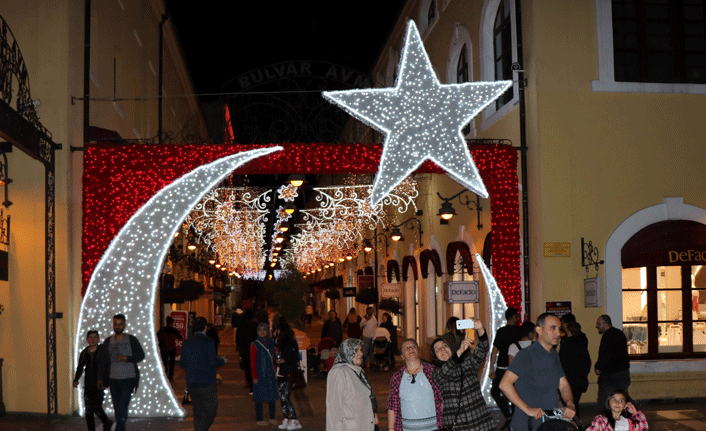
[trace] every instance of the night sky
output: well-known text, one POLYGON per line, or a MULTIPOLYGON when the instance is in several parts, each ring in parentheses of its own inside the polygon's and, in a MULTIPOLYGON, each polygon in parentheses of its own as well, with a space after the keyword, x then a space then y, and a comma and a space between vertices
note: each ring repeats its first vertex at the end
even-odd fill
POLYGON ((220 93, 224 83, 254 69, 276 63, 301 60, 326 62, 345 66, 364 74, 368 74, 391 30, 405 0, 365 0, 332 2, 318 0, 302 2, 230 1, 226 2, 209 0, 199 2, 171 0, 168 5, 198 94, 220 93))

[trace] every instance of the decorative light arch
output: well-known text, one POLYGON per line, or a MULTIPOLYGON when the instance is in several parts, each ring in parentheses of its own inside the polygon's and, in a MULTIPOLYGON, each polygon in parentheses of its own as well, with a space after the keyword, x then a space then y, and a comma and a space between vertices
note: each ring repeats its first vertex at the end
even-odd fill
MULTIPOLYGON (((97 143, 87 145, 84 156, 83 249, 83 288, 84 292, 94 268, 116 234, 133 214, 159 190, 176 179, 200 166, 227 155, 272 145, 126 145, 97 143)), ((493 275, 509 306, 521 307, 519 212, 517 168, 517 152, 513 146, 479 143, 472 143, 470 150, 491 199, 491 221, 493 233, 493 275)), ((376 173, 382 151, 381 144, 282 144, 283 150, 264 158, 254 160, 236 170, 235 174, 253 174, 265 172, 272 174, 300 173, 305 174, 376 173)), ((444 173, 441 169, 427 160, 415 173, 444 173)))

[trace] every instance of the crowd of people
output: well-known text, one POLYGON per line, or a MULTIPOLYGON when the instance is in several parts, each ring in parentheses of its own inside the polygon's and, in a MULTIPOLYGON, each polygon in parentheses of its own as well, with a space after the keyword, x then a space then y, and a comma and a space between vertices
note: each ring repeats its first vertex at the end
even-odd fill
MULTIPOLYGON (((472 332, 456 329, 457 317, 449 318, 446 332, 429 345, 432 362, 423 361, 420 345, 412 338, 403 339, 399 351, 404 364, 392 375, 387 405, 388 431, 478 430, 489 431, 496 429, 518 431, 539 429, 548 413, 560 408, 562 418, 569 420, 580 414, 579 401, 588 388, 592 362, 588 350, 588 339, 573 314, 542 313, 534 323, 525 320, 520 326, 517 309, 509 308, 505 314, 507 324, 497 330, 492 342, 480 319, 471 319, 472 332), (495 423, 481 391, 480 372, 490 354, 491 395, 505 419, 500 425, 495 423)), ((374 340, 385 339, 396 348, 396 329, 389 314, 384 313, 379 325, 374 307, 368 307, 363 317, 352 307, 342 324, 335 311, 330 311, 322 326, 321 339, 330 338, 329 356, 320 366, 326 371, 326 429, 331 431, 379 429, 378 402, 365 371, 375 360, 374 340)), ((256 424, 290 430, 302 429, 291 397, 293 381, 291 375, 300 369, 300 353, 294 331, 283 316, 269 317, 263 309, 257 316, 249 309, 238 316, 235 340, 245 378, 254 402, 256 424), (275 419, 278 399, 284 419, 281 423, 275 419), (269 421, 264 418, 264 403, 268 405, 269 421)), ((83 375, 87 428, 94 431, 96 416, 107 430, 114 423, 103 410, 103 389, 109 388, 115 411, 115 431, 125 430, 130 400, 139 383, 139 364, 145 355, 139 340, 126 332, 126 316, 117 313, 113 319, 113 333, 101 345, 98 331, 89 330, 86 337, 87 346, 80 355, 74 381, 75 388, 83 375)), ((602 336, 597 360, 592 368, 598 377, 598 405, 604 407, 587 431, 645 431, 648 427, 644 414, 636 408, 627 391, 630 381, 626 339, 622 331, 613 327, 609 316, 603 315, 596 320, 596 328, 602 336)), ((208 430, 215 418, 218 406, 216 369, 226 363, 226 357, 219 357, 217 332, 202 316, 194 320, 193 335, 183 341, 179 366, 184 369, 188 394, 193 404, 194 428, 199 431, 208 430)), ((173 320, 168 318, 158 337, 167 378, 173 380, 175 342, 183 337, 173 326, 173 320)))

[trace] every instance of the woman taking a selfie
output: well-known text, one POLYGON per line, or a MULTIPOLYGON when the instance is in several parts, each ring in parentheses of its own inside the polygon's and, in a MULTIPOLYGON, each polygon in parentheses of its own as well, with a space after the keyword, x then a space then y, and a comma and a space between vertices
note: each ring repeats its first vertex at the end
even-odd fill
POLYGON ((435 339, 431 346, 431 351, 435 359, 436 367, 433 374, 433 379, 440 388, 443 394, 443 426, 459 431, 492 431, 495 427, 492 418, 482 395, 478 373, 485 360, 489 350, 489 343, 487 334, 480 319, 471 319, 479 337, 478 347, 473 348, 474 343, 471 338, 465 338, 456 352, 451 349, 452 340, 446 336, 435 339), (462 355, 470 349, 470 354, 462 355))

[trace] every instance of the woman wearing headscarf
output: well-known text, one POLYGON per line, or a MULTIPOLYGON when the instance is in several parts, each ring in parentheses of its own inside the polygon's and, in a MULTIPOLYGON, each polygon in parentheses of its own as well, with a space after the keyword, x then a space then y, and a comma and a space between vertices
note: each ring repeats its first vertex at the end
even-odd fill
POLYGON ((431 351, 435 359, 436 367, 433 374, 434 381, 438 384, 443 393, 443 426, 452 427, 458 431, 490 431, 494 429, 494 422, 487 407, 481 392, 480 383, 478 372, 484 362, 489 350, 489 343, 487 334, 480 320, 474 318, 474 328, 477 332, 479 337, 478 346, 472 350, 473 342, 472 338, 465 338, 455 352, 450 347, 454 342, 452 337, 445 336, 434 340, 431 346, 431 351), (471 350, 470 354, 463 355, 467 350, 471 350))
POLYGON ((279 398, 277 390, 274 363, 274 342, 270 337, 269 325, 266 323, 260 323, 257 328, 258 338, 252 343, 250 348, 251 368, 253 383, 253 400, 255 401, 257 425, 264 426, 268 426, 271 424, 277 424, 275 417, 276 400, 279 398), (263 402, 269 403, 269 414, 270 418, 269 422, 263 420, 263 402))
POLYGON ((340 348, 333 367, 328 373, 326 399, 326 431, 333 431, 373 431, 378 421, 376 412, 377 402, 371 387, 361 367, 363 360, 363 342, 358 339, 350 338, 341 343, 340 348))

